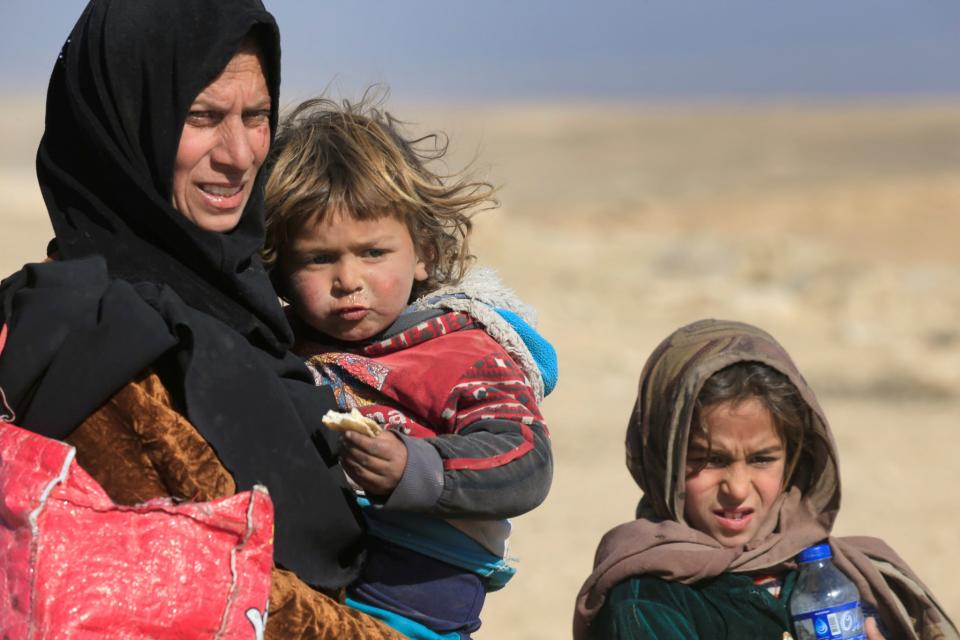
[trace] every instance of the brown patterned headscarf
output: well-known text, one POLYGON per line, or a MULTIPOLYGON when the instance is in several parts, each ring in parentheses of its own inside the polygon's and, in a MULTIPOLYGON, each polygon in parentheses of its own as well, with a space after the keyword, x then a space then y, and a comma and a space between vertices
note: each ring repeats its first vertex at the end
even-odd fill
POLYGON ((829 425, 813 393, 784 349, 765 331, 740 322, 704 320, 680 328, 659 345, 648 360, 641 375, 637 400, 626 434, 627 466, 644 495, 637 509, 637 519, 614 528, 603 537, 596 552, 594 570, 577 595, 573 637, 584 639, 590 622, 603 606, 607 594, 615 585, 634 576, 647 575, 689 584, 725 573, 776 572, 796 566, 793 559, 802 549, 829 538, 836 566, 856 583, 863 600, 877 609, 885 626, 898 638, 960 640, 960 634, 927 589, 897 555, 882 540, 829 536, 840 507, 839 462, 829 425), (808 406, 812 417, 805 439, 810 464, 796 473, 752 540, 738 547, 725 547, 710 536, 689 526, 683 519, 687 445, 695 402, 705 381, 716 372, 739 362, 760 362, 788 377, 808 406))

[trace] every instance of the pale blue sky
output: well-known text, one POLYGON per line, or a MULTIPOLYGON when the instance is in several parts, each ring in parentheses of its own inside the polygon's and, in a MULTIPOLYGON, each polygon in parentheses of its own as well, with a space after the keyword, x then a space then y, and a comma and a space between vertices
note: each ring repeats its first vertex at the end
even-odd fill
MULTIPOLYGON (((960 1, 948 0, 602 0, 576 2, 568 0, 420 0, 368 1, 264 0, 277 17, 283 37, 285 96, 314 94, 333 81, 342 94, 354 95, 370 82, 387 82, 397 99, 450 101, 503 100, 824 98, 960 96, 960 1)), ((42 96, 49 70, 61 44, 85 3, 80 0, 2 0, 0 27, 0 82, 9 89, 42 96)))

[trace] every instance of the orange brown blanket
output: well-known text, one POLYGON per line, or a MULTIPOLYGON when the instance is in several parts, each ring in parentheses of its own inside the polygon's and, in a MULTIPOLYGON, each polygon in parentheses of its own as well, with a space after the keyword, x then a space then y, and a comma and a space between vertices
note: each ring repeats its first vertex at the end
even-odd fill
MULTIPOLYGON (((173 407, 171 397, 155 373, 150 372, 128 384, 79 426, 66 440, 77 449, 77 461, 107 492, 114 501, 123 504, 137 504, 153 498, 168 496, 184 500, 206 501, 236 494, 235 483, 212 449, 192 425, 173 407)), ((265 637, 274 639, 299 638, 321 640, 333 640, 341 638, 400 639, 401 635, 377 621, 342 604, 339 600, 340 594, 325 594, 310 587, 288 571, 274 567, 265 637)))

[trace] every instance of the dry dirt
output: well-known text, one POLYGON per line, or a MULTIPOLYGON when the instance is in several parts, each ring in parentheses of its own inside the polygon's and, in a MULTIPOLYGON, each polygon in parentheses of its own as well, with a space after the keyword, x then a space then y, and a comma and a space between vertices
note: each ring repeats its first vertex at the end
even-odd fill
MULTIPOLYGON (((553 435, 556 468, 553 489, 544 506, 514 521, 513 551, 520 571, 510 586, 489 598, 478 639, 568 638, 574 595, 590 569, 596 542, 608 528, 629 519, 640 494, 623 466, 623 435, 640 369, 654 345, 678 325, 704 317, 740 319, 765 327, 781 340, 819 394, 840 447, 845 498, 836 533, 882 536, 916 569, 955 619, 960 619, 960 454, 960 251, 960 105, 950 104, 654 107, 618 105, 475 107, 467 109, 397 109, 399 116, 452 134, 451 167, 472 159, 479 174, 501 185, 502 209, 478 217, 474 252, 541 313, 540 329, 558 347, 561 383, 543 405, 553 435)), ((31 167, 42 120, 35 103, 9 101, 0 123, 0 229, 0 271, 7 273, 42 254, 49 231, 31 167)))

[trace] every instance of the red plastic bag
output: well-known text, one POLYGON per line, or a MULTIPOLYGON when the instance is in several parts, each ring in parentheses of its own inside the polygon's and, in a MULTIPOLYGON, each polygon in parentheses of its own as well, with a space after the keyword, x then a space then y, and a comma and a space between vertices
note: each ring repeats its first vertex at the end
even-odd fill
MULTIPOLYGON (((180 503, 161 498, 138 506, 115 505, 97 483, 75 463, 73 447, 0 421, 0 638, 32 640, 60 638, 81 639, 187 638, 262 639, 271 582, 273 507, 265 488, 261 487, 224 499, 203 503, 180 503)), ((0 395, 0 412, 12 416, 0 395)), ((0 350, 6 333, 0 329, 0 350)))

